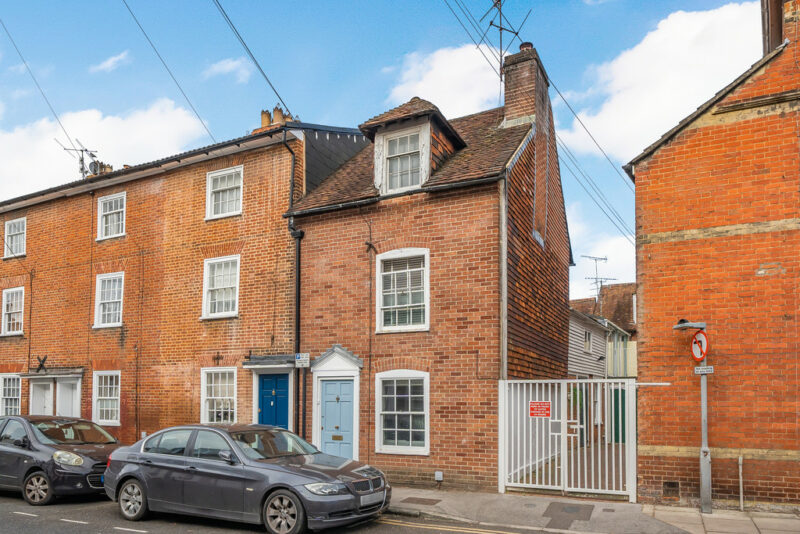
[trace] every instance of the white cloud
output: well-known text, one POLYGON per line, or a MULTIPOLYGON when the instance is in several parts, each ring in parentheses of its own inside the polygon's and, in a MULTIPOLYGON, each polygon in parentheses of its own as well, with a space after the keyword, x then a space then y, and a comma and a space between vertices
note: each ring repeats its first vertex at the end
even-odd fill
MULTIPOLYGON (((730 3, 716 9, 705 11, 677 11, 666 17, 634 47, 624 51, 611 61, 591 69, 596 80, 594 89, 599 89, 604 98, 598 109, 578 111, 579 116, 608 153, 625 163, 748 68, 761 55, 759 2, 730 3)), ((596 148, 577 122, 571 119, 570 128, 559 132, 569 146, 582 153, 595 153, 596 148)))
MULTIPOLYGON (((398 84, 393 87, 387 102, 391 105, 398 105, 418 96, 437 105, 446 117, 454 118, 498 106, 499 79, 479 50, 473 45, 464 45, 459 47, 439 49, 429 54, 416 52, 408 54, 404 57, 398 84)), ((490 51, 484 47, 484 52, 489 59, 493 58, 490 51)))
POLYGON ((567 213, 572 249, 576 266, 570 268, 570 299, 591 297, 596 294, 592 281, 586 278, 595 276, 595 267, 594 262, 581 256, 586 255, 598 257, 607 257, 609 261, 599 263, 598 272, 600 277, 616 278, 609 283, 636 282, 635 263, 635 248, 626 238, 617 234, 606 234, 597 230, 597 226, 585 214, 585 207, 578 202, 574 202, 567 207, 567 213))
POLYGON ((129 62, 129 50, 125 50, 119 54, 108 58, 98 64, 90 66, 88 70, 90 73, 105 72, 111 72, 123 64, 129 62))
MULTIPOLYGON (((91 109, 61 114, 61 118, 68 132, 89 148, 97 150, 100 159, 119 168, 124 163, 137 164, 180 152, 205 134, 204 128, 190 111, 178 106, 170 99, 159 99, 146 108, 134 110, 122 115, 105 115, 99 110, 91 109)), ((45 118, 17 127, 12 130, 0 130, 0 196, 0 200, 11 198, 78 179, 77 162, 53 141, 54 137, 67 146, 63 133, 53 119, 45 118)))
POLYGON ((217 62, 208 67, 203 73, 203 77, 207 79, 218 75, 231 74, 235 75, 237 83, 244 83, 248 82, 252 71, 252 65, 245 57, 240 57, 235 59, 231 58, 227 58, 217 62))
POLYGON ((26 70, 25 64, 21 63, 19 64, 13 65, 8 67, 8 70, 16 74, 21 74, 25 72, 26 70))

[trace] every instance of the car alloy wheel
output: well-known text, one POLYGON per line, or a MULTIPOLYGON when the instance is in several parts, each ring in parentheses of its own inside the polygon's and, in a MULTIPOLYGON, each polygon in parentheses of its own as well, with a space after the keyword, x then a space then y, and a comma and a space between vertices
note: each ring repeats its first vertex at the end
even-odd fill
POLYGON ((302 506, 297 498, 286 490, 279 490, 270 496, 265 506, 264 515, 265 522, 268 530, 274 534, 293 534, 303 531, 304 515, 302 506))
POLYGON ((27 477, 25 481, 23 490, 25 499, 30 505, 44 505, 48 503, 52 500, 52 492, 49 480, 43 472, 34 472, 27 477))
POLYGON ((134 521, 142 518, 146 512, 146 499, 144 491, 139 482, 135 480, 130 480, 125 483, 120 491, 119 498, 119 504, 121 512, 126 519, 134 521))

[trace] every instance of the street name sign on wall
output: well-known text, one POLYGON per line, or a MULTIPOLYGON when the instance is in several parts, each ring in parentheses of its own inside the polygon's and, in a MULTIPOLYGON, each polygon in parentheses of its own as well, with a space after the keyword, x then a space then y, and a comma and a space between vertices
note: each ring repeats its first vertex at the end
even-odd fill
POLYGON ((551 401, 530 401, 529 406, 529 413, 530 417, 545 418, 551 418, 551 401))

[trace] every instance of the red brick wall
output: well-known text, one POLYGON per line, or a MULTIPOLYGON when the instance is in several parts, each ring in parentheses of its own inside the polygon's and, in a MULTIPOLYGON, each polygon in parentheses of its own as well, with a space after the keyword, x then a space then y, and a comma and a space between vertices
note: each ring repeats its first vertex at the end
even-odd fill
MULTIPOLYGON (((290 160, 285 147, 277 146, 213 160, 153 177, 0 215, 0 222, 27 215, 27 256, 21 259, 0 261, 0 289, 17 286, 22 281, 26 284, 24 337, 0 338, 0 372, 21 373, 36 367, 37 357, 47 356, 47 367, 83 367, 81 416, 92 418, 92 370, 121 370, 122 399, 121 428, 114 429, 125 442, 137 439, 137 405, 139 414, 138 431, 152 432, 166 426, 200 421, 200 368, 218 366, 238 366, 248 353, 267 354, 292 352, 293 320, 293 247, 282 214, 288 209, 290 160), (201 321, 204 258, 240 253, 239 318, 201 321), (206 172, 240 164, 244 166, 243 215, 205 222, 206 172), (93 329, 95 275, 124 270, 123 328, 93 329), (97 197, 121 191, 127 191, 126 236, 97 243, 97 197), (32 290, 27 270, 34 272, 32 290), (211 358, 221 355, 219 365, 211 358)), ((251 373, 238 368, 238 419, 251 422, 251 373)), ((22 380, 22 414, 28 411, 28 380, 22 380)), ((302 156, 302 144, 294 140, 291 147, 302 156)), ((298 170, 302 169, 302 157, 298 158, 298 170)))
MULTIPOLYGON (((639 381, 672 383, 669 387, 639 388, 639 490, 642 501, 661 501, 663 482, 679 481, 682 502, 698 498, 699 471, 697 456, 681 457, 677 447, 700 447, 699 378, 693 375, 689 341, 693 332, 675 333, 671 328, 680 318, 707 322, 710 341, 708 363, 716 369, 709 379, 709 443, 712 448, 713 497, 739 499, 736 459, 713 459, 714 452, 744 456, 745 500, 796 502, 800 488, 800 446, 798 358, 798 289, 800 285, 800 231, 798 225, 800 162, 800 117, 795 103, 780 109, 765 104, 755 109, 705 116, 635 168, 637 201, 636 211, 639 332, 639 381), (698 230, 693 236, 680 232, 698 230)), ((722 104, 769 95, 800 84, 800 70, 796 66, 798 47, 793 43, 761 72, 726 98, 722 104)), ((786 2, 797 19, 797 1, 786 2)))
MULTIPOLYGON (((422 193, 381 201, 379 205, 296 219, 298 227, 304 230, 302 261, 303 284, 302 351, 311 353, 312 359, 339 343, 365 361, 360 376, 360 434, 359 459, 381 468, 396 482, 433 483, 434 470, 443 470, 445 485, 492 487, 497 481, 497 382, 500 370, 499 347, 499 193, 495 184, 432 194, 422 193), (375 453, 375 373, 397 368, 430 372, 430 456, 412 456, 375 453), (376 334, 375 299, 376 253, 367 249, 367 240, 381 253, 410 246, 430 249, 430 330, 426 332, 376 334)), ((309 372, 307 432, 311 437, 311 376, 309 372)))

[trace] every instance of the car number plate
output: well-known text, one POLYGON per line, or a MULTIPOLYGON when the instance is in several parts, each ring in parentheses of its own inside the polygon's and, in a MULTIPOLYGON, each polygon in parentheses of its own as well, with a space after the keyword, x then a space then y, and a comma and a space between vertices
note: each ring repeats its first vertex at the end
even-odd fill
POLYGON ((376 504, 382 502, 384 499, 384 491, 373 493, 374 494, 365 495, 360 497, 360 504, 362 507, 376 504))

